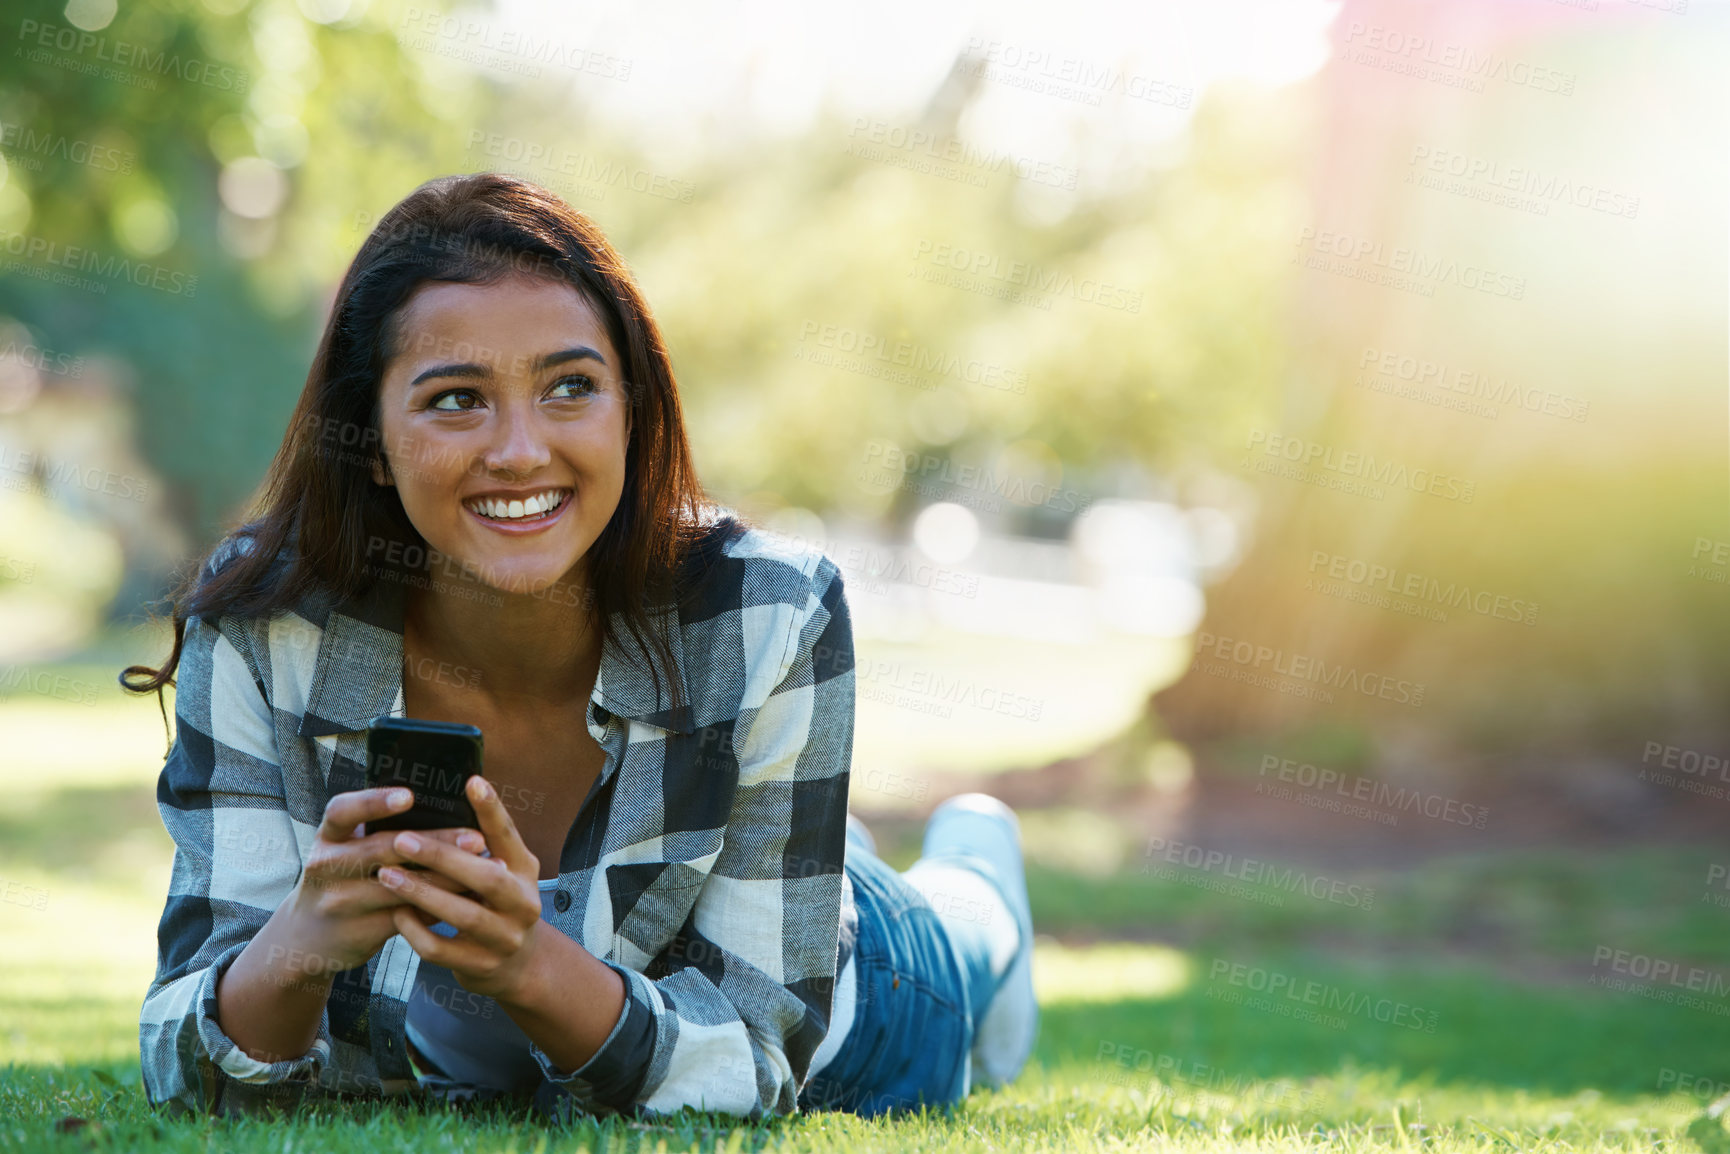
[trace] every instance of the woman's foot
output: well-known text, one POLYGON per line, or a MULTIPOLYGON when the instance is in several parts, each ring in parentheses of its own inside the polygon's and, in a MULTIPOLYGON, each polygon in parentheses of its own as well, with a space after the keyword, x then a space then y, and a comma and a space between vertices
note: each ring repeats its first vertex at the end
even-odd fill
POLYGON ((972 1057, 973 1079, 984 1085, 1003 1085, 1019 1074, 1031 1052, 1037 1034, 1039 1011, 1032 984, 1033 933, 1018 819, 1010 807, 987 794, 969 793, 947 799, 934 810, 926 826, 922 855, 927 859, 958 853, 983 859, 992 869, 1019 929, 1019 942, 986 1013, 976 1027, 972 1057))

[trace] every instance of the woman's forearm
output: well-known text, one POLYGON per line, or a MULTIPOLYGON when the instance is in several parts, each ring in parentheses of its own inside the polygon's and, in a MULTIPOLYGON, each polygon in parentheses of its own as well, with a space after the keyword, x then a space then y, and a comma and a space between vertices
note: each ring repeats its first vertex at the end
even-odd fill
POLYGON ((536 953, 516 993, 496 999, 527 1036, 546 1053, 562 1073, 571 1073, 587 1063, 605 1042, 617 1022, 626 998, 625 982, 620 975, 577 942, 545 922, 537 928, 536 953))
POLYGON ((305 1056, 317 1037, 336 967, 320 955, 307 952, 297 946, 285 905, 278 909, 222 974, 217 986, 218 1020, 224 1032, 248 1055, 261 1062, 275 1062, 305 1056))

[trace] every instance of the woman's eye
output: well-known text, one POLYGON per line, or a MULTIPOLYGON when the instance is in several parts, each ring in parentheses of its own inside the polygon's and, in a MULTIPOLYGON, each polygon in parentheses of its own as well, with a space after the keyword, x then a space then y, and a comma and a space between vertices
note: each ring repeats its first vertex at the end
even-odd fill
MULTIPOLYGON (((434 397, 427 407, 436 411, 465 412, 479 406, 479 396, 473 389, 450 389, 434 397), (451 403, 462 399, 466 399, 468 403, 451 403)), ((553 387, 555 391, 566 388, 576 390, 567 396, 587 396, 598 392, 601 384, 588 375, 572 375, 560 379, 553 387)))
POLYGON ((599 384, 592 377, 585 375, 572 375, 560 379, 553 387, 556 390, 570 386, 575 388, 577 396, 593 394, 599 390, 599 384))
POLYGON ((479 399, 472 389, 453 389, 442 393, 435 397, 428 407, 439 411, 468 411, 474 405, 446 405, 445 401, 453 398, 464 397, 479 399))

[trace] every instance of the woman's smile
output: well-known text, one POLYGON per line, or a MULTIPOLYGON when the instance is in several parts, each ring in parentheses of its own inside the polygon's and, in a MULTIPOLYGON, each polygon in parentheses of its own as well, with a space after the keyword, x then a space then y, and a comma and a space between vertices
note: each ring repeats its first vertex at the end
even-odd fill
POLYGON ((510 535, 519 535, 540 532, 559 521, 574 498, 574 491, 569 488, 550 488, 534 492, 527 496, 510 493, 488 494, 464 499, 463 505, 473 517, 491 529, 510 535))

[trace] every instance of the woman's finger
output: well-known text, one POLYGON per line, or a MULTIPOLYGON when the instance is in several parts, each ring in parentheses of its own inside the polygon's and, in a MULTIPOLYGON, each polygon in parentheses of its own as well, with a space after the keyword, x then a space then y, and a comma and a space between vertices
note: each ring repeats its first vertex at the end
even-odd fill
MULTIPOLYGON (((325 846, 309 866, 302 884, 309 889, 340 890, 342 907, 355 911, 381 910, 402 903, 401 897, 377 883, 377 873, 382 866, 414 867, 418 865, 396 847, 397 831, 381 831, 337 846, 325 846)), ((466 844, 476 850, 485 846, 479 831, 453 828, 439 831, 418 831, 431 843, 448 846, 466 844)), ((465 882, 434 870, 414 868, 413 872, 431 885, 451 893, 469 896, 473 892, 465 882)), ((453 847, 452 852, 465 853, 463 849, 453 847)))
POLYGON ((420 881, 459 896, 475 899, 479 897, 464 883, 433 869, 413 870, 410 875, 420 881))
POLYGON ((424 916, 412 906, 397 906, 391 913, 397 930, 409 943, 422 960, 446 967, 454 972, 470 970, 487 965, 489 959, 472 945, 437 934, 422 920, 424 916))
POLYGON ((317 836, 331 844, 351 840, 362 823, 408 810, 413 804, 412 791, 401 787, 378 787, 334 794, 327 802, 317 836))
MULTIPOLYGON (((352 877, 373 878, 380 866, 386 864, 401 864, 409 860, 396 846, 396 835, 403 831, 384 830, 326 847, 321 854, 320 872, 329 884, 352 877)), ((485 846, 485 839, 478 831, 464 827, 452 827, 447 829, 415 831, 419 836, 478 854, 485 846)))
POLYGON ((396 835, 395 846, 405 865, 420 865, 426 869, 412 871, 410 875, 417 877, 425 873, 441 874, 473 891, 478 899, 501 911, 511 909, 521 904, 521 881, 511 873, 502 859, 481 857, 436 840, 419 838, 416 832, 404 831, 396 835))
POLYGON ((412 906, 451 926, 459 932, 477 936, 491 929, 489 923, 497 919, 497 915, 478 902, 429 884, 420 876, 399 866, 386 866, 381 869, 378 880, 380 885, 412 906))
POLYGON ((538 878, 539 862, 523 842, 513 820, 496 791, 483 776, 476 774, 467 781, 465 787, 492 856, 503 861, 511 872, 531 878, 538 878))
MULTIPOLYGON (((369 872, 375 873, 378 865, 403 863, 411 861, 397 847, 396 839, 398 834, 406 831, 388 830, 368 835, 354 843, 358 847, 365 846, 364 853, 374 865, 369 872)), ((407 831, 424 840, 439 842, 478 856, 486 847, 485 837, 477 830, 466 827, 449 827, 437 829, 407 831)))
POLYGON ((431 838, 455 845, 469 852, 478 853, 485 848, 484 836, 476 829, 469 827, 449 827, 415 831, 418 835, 431 838))
MULTIPOLYGON (((350 915, 405 908, 419 910, 400 891, 384 884, 377 876, 357 881, 355 888, 345 893, 341 899, 341 908, 350 915)), ((459 883, 430 871, 414 871, 408 874, 424 889, 441 891, 448 895, 472 901, 478 896, 459 883)), ((443 919, 435 915, 423 916, 423 921, 429 925, 443 919)), ((402 866, 386 866, 382 868, 402 870, 402 866)))

